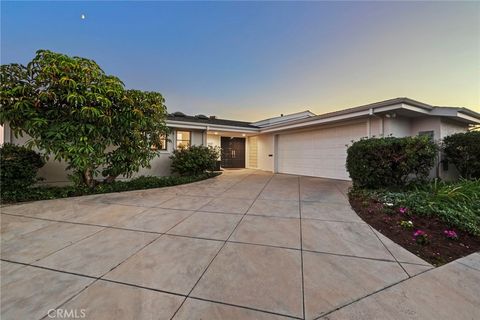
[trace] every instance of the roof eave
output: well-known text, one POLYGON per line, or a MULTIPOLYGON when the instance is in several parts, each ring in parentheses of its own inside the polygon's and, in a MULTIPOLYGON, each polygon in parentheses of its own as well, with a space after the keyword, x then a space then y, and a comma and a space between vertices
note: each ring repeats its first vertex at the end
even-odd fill
POLYGON ((236 126, 224 125, 212 124, 183 121, 167 120, 166 123, 168 127, 177 128, 194 129, 211 131, 210 130, 237 132, 242 132, 246 133, 259 132, 259 128, 253 128, 236 126))

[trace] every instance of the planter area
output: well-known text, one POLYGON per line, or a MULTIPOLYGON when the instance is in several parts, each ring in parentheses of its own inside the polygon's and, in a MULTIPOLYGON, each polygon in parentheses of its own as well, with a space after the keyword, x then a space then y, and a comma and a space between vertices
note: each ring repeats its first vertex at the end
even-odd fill
POLYGON ((51 199, 64 198, 88 195, 148 189, 166 187, 190 183, 199 181, 218 176, 222 172, 208 172, 190 176, 167 176, 163 177, 149 176, 143 176, 126 181, 117 181, 109 183, 101 183, 92 188, 80 186, 42 186, 13 190, 12 191, 2 190, 0 199, 0 203, 5 204, 30 201, 47 200, 51 199))
MULTIPOLYGON (((350 204, 362 219, 390 239, 416 255, 436 266, 441 265, 480 250, 480 236, 464 230, 453 223, 446 222, 447 218, 438 216, 435 212, 418 214, 415 210, 398 204, 380 201, 378 197, 378 191, 373 194, 364 190, 352 190, 349 195, 350 204)), ((477 223, 480 218, 480 212, 478 212, 477 223)), ((458 210, 456 214, 462 214, 458 210)))

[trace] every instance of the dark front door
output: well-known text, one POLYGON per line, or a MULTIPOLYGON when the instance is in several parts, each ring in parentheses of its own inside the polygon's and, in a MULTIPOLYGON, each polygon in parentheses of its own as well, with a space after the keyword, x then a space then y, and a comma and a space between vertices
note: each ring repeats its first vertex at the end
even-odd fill
POLYGON ((239 138, 221 137, 221 163, 222 167, 227 168, 245 168, 245 138, 239 138))

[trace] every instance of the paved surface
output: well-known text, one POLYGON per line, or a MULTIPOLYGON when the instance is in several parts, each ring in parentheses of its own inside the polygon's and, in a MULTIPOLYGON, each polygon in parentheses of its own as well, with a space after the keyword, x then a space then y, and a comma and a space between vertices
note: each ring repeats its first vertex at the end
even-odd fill
POLYGON ((480 253, 434 270, 429 264, 395 244, 363 222, 350 208, 346 198, 347 182, 287 175, 277 175, 251 170, 234 170, 213 179, 176 187, 38 202, 2 208, 1 235, 1 319, 48 319, 49 309, 76 313, 89 319, 314 319, 475 319, 480 313, 480 253))

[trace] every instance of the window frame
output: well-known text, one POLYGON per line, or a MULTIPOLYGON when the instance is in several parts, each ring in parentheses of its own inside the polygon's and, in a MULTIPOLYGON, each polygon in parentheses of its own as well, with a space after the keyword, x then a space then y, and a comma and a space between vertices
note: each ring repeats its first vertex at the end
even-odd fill
POLYGON ((192 138, 192 131, 186 130, 176 130, 175 135, 175 148, 178 149, 179 147, 179 142, 186 142, 188 141, 188 145, 185 147, 188 148, 191 146, 192 138), (179 140, 178 137, 178 133, 181 132, 188 132, 189 134, 189 140, 184 140, 184 139, 179 140))
POLYGON ((166 134, 161 134, 160 137, 160 141, 164 141, 163 147, 161 148, 160 148, 156 145, 152 145, 151 148, 152 150, 159 151, 167 151, 168 149, 168 135, 166 134))
POLYGON ((158 148, 159 151, 167 151, 168 147, 168 135, 164 134, 160 135, 160 141, 164 141, 163 146, 162 148, 158 148))
POLYGON ((426 130, 424 131, 419 131, 418 136, 426 136, 432 141, 434 141, 435 133, 435 131, 433 130, 426 130))

